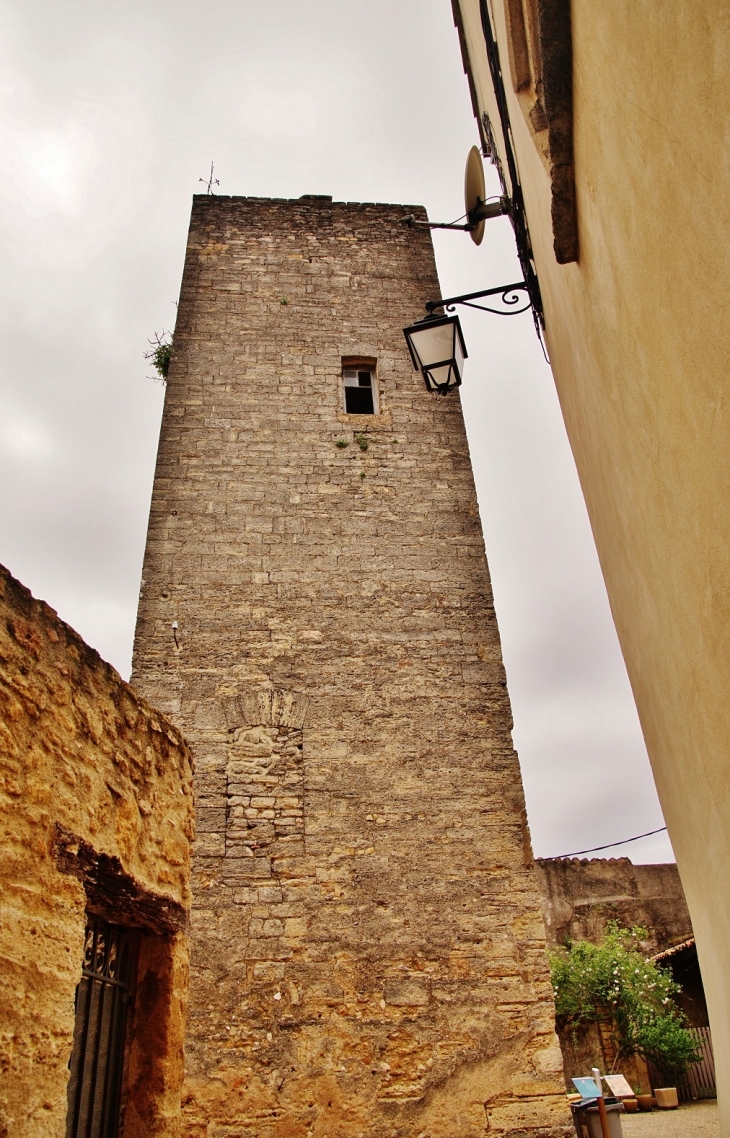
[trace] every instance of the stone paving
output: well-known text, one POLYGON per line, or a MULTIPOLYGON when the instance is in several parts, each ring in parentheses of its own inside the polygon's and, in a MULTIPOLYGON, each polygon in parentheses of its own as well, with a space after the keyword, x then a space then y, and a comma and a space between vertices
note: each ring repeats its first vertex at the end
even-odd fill
POLYGON ((716 1099, 692 1103, 682 1103, 677 1110, 656 1110, 649 1113, 642 1113, 622 1116, 622 1126, 624 1138, 720 1138, 719 1118, 716 1099))

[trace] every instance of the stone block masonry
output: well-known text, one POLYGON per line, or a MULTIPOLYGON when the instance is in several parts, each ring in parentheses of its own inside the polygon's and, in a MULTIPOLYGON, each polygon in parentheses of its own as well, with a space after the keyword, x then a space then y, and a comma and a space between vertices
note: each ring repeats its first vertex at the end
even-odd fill
POLYGON ((402 224, 419 207, 211 197, 195 198, 155 478, 134 657, 133 683, 172 717, 195 747, 197 814, 184 1132, 192 1138, 475 1138, 480 1135, 559 1135, 568 1127, 540 911, 498 634, 459 396, 432 397, 412 368, 402 333, 439 289, 429 232, 402 224), (342 360, 374 366, 378 415, 346 415, 341 385, 342 360))
POLYGON ((179 1133, 184 1017, 188 975, 187 924, 193 807, 191 755, 178 730, 144 701, 74 631, 0 566, 0 1138, 63 1138, 67 1133, 67 1087, 74 1034, 75 996, 86 958, 85 931, 88 913, 132 932, 136 945, 135 981, 126 1021, 121 1102, 124 1138, 172 1138, 179 1133))

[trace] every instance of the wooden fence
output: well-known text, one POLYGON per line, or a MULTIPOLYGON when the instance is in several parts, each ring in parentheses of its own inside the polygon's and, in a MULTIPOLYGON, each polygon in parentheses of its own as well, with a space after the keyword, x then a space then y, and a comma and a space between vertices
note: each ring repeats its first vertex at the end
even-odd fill
POLYGON ((690 1067, 685 1081, 678 1086, 678 1093, 681 1101, 716 1097, 716 1091, 714 1057, 711 1036, 709 1027, 692 1027, 691 1031, 701 1055, 701 1059, 690 1067))

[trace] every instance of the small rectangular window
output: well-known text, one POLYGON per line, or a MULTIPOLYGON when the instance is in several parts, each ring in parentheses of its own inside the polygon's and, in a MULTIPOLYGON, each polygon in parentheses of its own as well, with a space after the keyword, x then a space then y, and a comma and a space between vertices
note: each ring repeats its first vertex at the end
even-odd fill
POLYGON ((343 384, 345 413, 351 414, 372 415, 377 414, 377 397, 375 371, 373 367, 363 365, 343 368, 343 384))

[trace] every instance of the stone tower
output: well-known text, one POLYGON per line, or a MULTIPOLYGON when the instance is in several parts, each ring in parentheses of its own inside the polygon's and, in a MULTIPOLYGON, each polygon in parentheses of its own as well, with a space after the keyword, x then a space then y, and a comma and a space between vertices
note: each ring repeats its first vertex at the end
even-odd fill
POLYGON ((459 395, 430 396, 410 361, 402 332, 439 288, 429 231, 402 224, 415 207, 344 203, 311 197, 293 201, 201 196, 194 203, 153 493, 132 682, 181 727, 196 755, 197 809, 190 997, 186 1049, 185 1134, 226 1138, 441 1138, 564 1133, 566 1116, 541 917, 501 654, 459 395))

